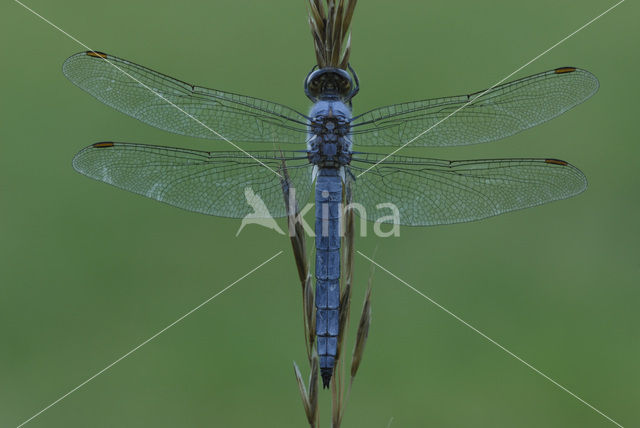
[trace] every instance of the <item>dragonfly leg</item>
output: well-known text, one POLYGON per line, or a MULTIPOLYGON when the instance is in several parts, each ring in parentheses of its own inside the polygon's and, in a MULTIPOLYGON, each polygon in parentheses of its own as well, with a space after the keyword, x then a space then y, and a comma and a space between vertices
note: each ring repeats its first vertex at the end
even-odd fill
POLYGON ((347 66, 352 75, 354 79, 355 86, 353 90, 351 92, 348 97, 349 101, 359 92, 359 80, 357 74, 350 64, 348 62, 347 66))

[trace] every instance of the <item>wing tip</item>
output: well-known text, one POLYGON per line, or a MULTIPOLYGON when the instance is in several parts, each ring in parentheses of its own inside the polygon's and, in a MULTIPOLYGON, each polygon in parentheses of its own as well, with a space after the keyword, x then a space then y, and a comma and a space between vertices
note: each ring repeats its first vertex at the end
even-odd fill
POLYGON ((547 164, 554 165, 562 167, 566 167, 573 175, 576 181, 576 185, 574 191, 573 191, 565 197, 556 199, 563 199, 581 194, 583 192, 588 188, 588 182, 587 178, 583 172, 579 169, 573 165, 566 161, 552 158, 548 158, 543 160, 547 164))
POLYGON ((89 51, 79 52, 72 55, 65 60, 62 66, 62 71, 65 76, 73 83, 79 86, 75 79, 74 75, 77 65, 77 60, 88 57, 92 58, 96 58, 106 60, 109 58, 109 55, 103 52, 98 51, 88 50, 89 51))
MULTIPOLYGON (((597 77, 592 73, 587 70, 571 66, 567 66, 563 67, 559 67, 551 71, 555 74, 558 75, 575 73, 580 76, 580 78, 590 81, 590 85, 589 89, 584 98, 576 104, 576 105, 581 103, 595 94, 599 90, 600 83, 597 77)), ((584 89, 587 89, 586 85, 584 89)))

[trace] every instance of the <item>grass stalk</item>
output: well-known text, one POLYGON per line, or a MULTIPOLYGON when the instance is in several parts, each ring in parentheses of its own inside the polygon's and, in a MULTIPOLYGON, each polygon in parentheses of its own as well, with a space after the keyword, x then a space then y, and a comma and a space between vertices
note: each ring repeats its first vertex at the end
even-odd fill
MULTIPOLYGON (((355 178, 349 173, 345 179, 343 197, 341 262, 339 328, 339 338, 333 376, 330 384, 332 409, 331 423, 333 428, 340 428, 355 376, 361 363, 369 330, 371 317, 371 277, 360 319, 349 372, 347 376, 344 350, 349 324, 351 297, 353 282, 355 245, 354 211, 352 207, 352 186, 355 178)), ((294 361, 294 371, 309 425, 316 428, 319 424, 318 400, 319 382, 318 356, 315 347, 315 329, 314 296, 304 233, 304 228, 299 216, 298 204, 291 196, 289 175, 283 162, 282 169, 282 185, 288 216, 288 227, 295 261, 302 290, 303 325, 305 336, 305 344, 311 370, 308 387, 305 387, 300 371, 294 361)), ((357 0, 308 0, 308 19, 312 34, 318 68, 331 67, 347 68, 351 51, 351 40, 350 27, 357 0)))

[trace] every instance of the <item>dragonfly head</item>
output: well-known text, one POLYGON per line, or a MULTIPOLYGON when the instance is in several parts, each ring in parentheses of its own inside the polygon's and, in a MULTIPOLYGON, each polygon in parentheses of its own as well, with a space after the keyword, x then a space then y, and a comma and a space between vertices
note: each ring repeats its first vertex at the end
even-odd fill
POLYGON ((355 87, 353 79, 349 73, 344 69, 329 67, 321 68, 316 70, 314 67, 305 80, 304 90, 308 98, 313 102, 321 100, 337 100, 349 102, 356 93, 358 88, 357 81, 355 87))

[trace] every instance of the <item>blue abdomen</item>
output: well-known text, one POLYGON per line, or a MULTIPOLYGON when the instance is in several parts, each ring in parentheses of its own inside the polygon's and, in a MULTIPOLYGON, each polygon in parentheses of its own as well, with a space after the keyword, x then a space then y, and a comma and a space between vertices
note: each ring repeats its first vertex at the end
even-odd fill
POLYGON ((340 273, 341 216, 342 182, 337 169, 329 168, 321 168, 318 173, 316 185, 316 221, 315 225, 316 243, 316 262, 315 266, 316 286, 316 324, 317 346, 323 385, 327 387, 332 376, 338 345, 340 289, 339 287, 340 273))

